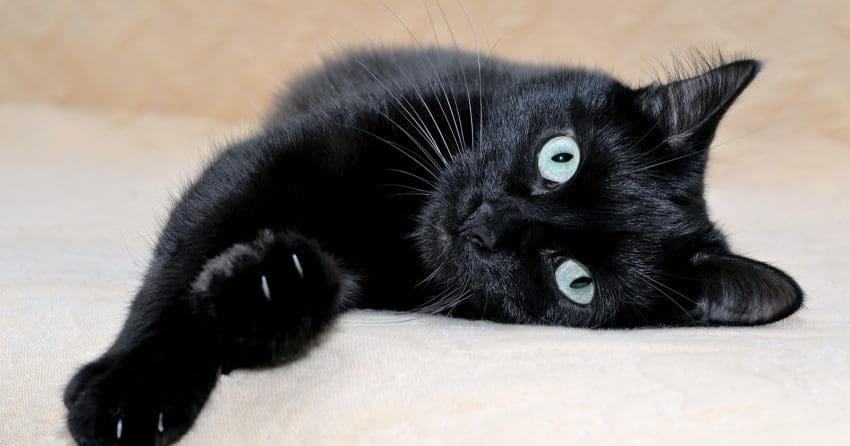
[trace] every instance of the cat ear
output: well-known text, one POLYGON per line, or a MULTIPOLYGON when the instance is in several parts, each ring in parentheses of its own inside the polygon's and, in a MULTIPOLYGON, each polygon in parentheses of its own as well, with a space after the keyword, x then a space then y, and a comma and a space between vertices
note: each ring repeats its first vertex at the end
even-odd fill
POLYGON ((739 256, 730 254, 701 256, 695 262, 696 273, 699 284, 695 309, 696 316, 709 325, 755 325, 769 323, 785 318, 801 307, 803 299, 803 292, 796 282, 782 271, 765 263, 739 256))
POLYGON ((682 144, 709 143, 722 116, 744 89, 755 77, 761 67, 760 61, 752 60, 739 60, 710 69, 700 75, 663 84, 652 84, 637 90, 639 106, 652 122, 657 122, 660 129, 667 135, 667 140, 673 145, 682 144))

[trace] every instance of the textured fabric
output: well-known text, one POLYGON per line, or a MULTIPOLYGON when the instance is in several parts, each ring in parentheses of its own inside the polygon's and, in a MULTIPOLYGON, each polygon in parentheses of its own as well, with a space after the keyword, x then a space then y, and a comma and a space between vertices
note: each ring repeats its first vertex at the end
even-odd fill
MULTIPOLYGON (((223 378, 184 443, 189 444, 723 444, 850 444, 850 190, 850 19, 848 2, 629 2, 490 2, 464 1, 482 43, 501 40, 495 53, 526 60, 571 61, 607 67, 633 81, 649 77, 656 57, 693 46, 742 49, 766 60, 766 68, 729 113, 713 148, 707 194, 713 217, 727 230, 737 251, 782 267, 800 282, 807 294, 806 308, 784 322, 757 328, 598 331, 509 325, 359 311, 344 316, 321 345, 304 360, 269 371, 237 371, 223 378)), ((149 256, 150 246, 172 198, 220 143, 246 133, 281 81, 318 61, 317 53, 335 50, 333 39, 348 44, 374 39, 408 43, 412 38, 378 2, 203 2, 199 1, 81 2, 57 1, 0 1, 0 411, 0 444, 69 444, 60 391, 77 366, 100 355, 118 331, 149 256)), ((420 2, 389 3, 422 41, 429 39, 430 25, 420 2)), ((454 2, 443 2, 462 46, 473 47, 464 16, 454 2)))

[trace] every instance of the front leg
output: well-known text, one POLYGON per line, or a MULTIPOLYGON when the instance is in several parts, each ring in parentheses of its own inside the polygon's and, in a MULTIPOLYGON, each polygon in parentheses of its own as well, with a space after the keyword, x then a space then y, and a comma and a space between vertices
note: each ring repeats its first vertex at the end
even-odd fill
POLYGON ((234 369, 276 365, 296 358, 306 352, 328 326, 340 310, 340 295, 352 293, 350 275, 342 272, 334 259, 320 248, 316 242, 290 231, 278 232, 263 230, 253 242, 234 245, 207 263, 204 269, 192 286, 194 311, 211 327, 225 374, 234 369))
POLYGON ((80 370, 69 384, 65 392, 69 429, 79 444, 169 444, 180 438, 191 426, 215 385, 219 373, 238 368, 276 365, 305 353, 338 313, 343 280, 336 262, 313 241, 291 232, 275 232, 264 230, 251 242, 234 244, 206 263, 187 294, 173 302, 168 313, 146 315, 154 321, 146 326, 143 333, 125 332, 107 354, 80 370))
POLYGON ((119 354, 107 354, 80 370, 66 388, 64 400, 68 411, 68 427, 75 440, 82 445, 110 445, 115 444, 138 445, 168 444, 180 438, 189 428, 206 401, 217 380, 219 367, 213 355, 200 343, 196 349, 179 341, 179 334, 165 339, 152 338, 119 354))

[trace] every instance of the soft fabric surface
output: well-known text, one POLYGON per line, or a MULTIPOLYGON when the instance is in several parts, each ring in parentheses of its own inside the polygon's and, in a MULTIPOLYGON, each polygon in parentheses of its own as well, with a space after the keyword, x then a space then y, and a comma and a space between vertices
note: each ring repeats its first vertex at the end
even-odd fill
MULTIPOLYGON (((624 11, 613 2, 541 2, 464 2, 483 42, 505 35, 495 53, 528 60, 568 60, 608 67, 634 81, 647 78, 653 59, 674 50, 718 42, 724 48, 745 50, 765 59, 768 66, 731 111, 716 140, 710 167, 708 197, 713 213, 740 252, 777 265, 797 278, 807 293, 806 308, 790 319, 767 327, 614 331, 518 326, 362 311, 345 315, 321 345, 304 360, 271 371, 238 371, 223 377, 185 444, 579 444, 850 444, 850 197, 850 69, 850 9, 845 2, 714 2, 690 5, 647 0, 624 11)), ((0 322, 0 444, 69 444, 60 392, 75 368, 103 352, 119 329, 171 199, 219 145, 248 131, 271 93, 285 78, 315 62, 320 51, 333 51, 337 42, 367 42, 356 29, 377 40, 412 40, 379 2, 236 2, 210 8, 207 2, 69 2, 0 2, 0 322)), ((430 35, 427 15, 419 2, 390 4, 423 41, 430 35)), ((462 13, 452 1, 444 5, 463 46, 473 47, 462 13)))

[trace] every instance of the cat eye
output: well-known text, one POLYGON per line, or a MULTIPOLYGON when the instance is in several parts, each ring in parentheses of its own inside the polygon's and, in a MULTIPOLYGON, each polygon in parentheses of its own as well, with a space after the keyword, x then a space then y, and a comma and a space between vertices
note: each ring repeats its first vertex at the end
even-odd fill
POLYGON ((567 136, 557 136, 547 141, 539 152, 537 163, 540 174, 544 179, 557 183, 563 183, 570 179, 575 173, 578 167, 580 159, 580 151, 578 145, 574 139, 567 136))
POLYGON ((592 276, 586 267, 574 260, 568 259, 560 264, 556 270, 555 277, 558 288, 567 298, 578 304, 585 305, 591 302, 594 297, 595 292, 595 288, 592 276))

